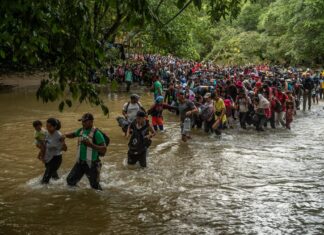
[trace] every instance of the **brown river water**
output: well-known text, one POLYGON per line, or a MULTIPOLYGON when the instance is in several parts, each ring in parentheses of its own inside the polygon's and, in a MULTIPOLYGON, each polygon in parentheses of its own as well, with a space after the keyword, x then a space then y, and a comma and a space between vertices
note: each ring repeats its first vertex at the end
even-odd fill
MULTIPOLYGON (((165 111, 166 132, 157 134, 150 149, 147 169, 128 169, 124 163, 127 151, 127 141, 123 136, 115 118, 120 114, 122 105, 127 99, 127 94, 107 94, 104 98, 110 109, 110 118, 104 117, 98 108, 82 105, 76 105, 60 114, 57 110, 57 104, 43 104, 35 100, 35 90, 26 89, 0 94, 0 234, 126 234, 324 234, 324 116, 323 103, 314 107, 312 112, 299 115, 292 125, 292 131, 281 129, 274 131, 269 129, 264 133, 257 133, 253 130, 228 130, 220 140, 196 130, 192 132, 193 140, 182 144, 176 116, 165 111), (81 125, 76 121, 86 110, 94 113, 96 126, 107 132, 111 138, 108 155, 103 160, 101 179, 103 191, 99 192, 90 189, 87 179, 83 178, 78 187, 73 189, 66 186, 66 177, 75 160, 76 140, 67 140, 68 150, 63 156, 63 162, 59 172, 61 179, 43 187, 39 182, 44 170, 43 164, 36 159, 37 151, 33 143, 33 129, 31 124, 34 119, 41 119, 44 123, 48 117, 54 116, 61 120, 63 133, 75 130, 81 125)), ((141 91, 143 105, 148 107, 152 99, 150 94, 141 91)))

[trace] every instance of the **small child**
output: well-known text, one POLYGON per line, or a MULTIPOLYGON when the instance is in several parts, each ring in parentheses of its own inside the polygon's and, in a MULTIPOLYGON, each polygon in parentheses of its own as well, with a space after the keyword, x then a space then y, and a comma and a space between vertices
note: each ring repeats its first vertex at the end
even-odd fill
POLYGON ((33 122, 33 126, 35 130, 34 136, 35 142, 36 147, 40 149, 40 151, 38 155, 38 159, 42 161, 44 161, 45 151, 45 139, 47 131, 43 128, 42 127, 42 122, 38 120, 37 120, 33 122))

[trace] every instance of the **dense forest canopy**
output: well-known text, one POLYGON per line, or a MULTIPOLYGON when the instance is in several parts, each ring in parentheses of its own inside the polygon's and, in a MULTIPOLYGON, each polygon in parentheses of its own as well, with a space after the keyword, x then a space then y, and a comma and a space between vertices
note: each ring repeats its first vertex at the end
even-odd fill
MULTIPOLYGON (((179 17, 164 28, 151 30, 151 25, 149 25, 147 30, 146 45, 153 45, 165 52, 172 52, 178 55, 189 59, 206 60, 211 60, 217 63, 228 64, 265 63, 263 62, 295 65, 297 64, 306 65, 319 64, 323 63, 324 57, 324 1, 318 0, 261 0, 257 1, 248 1, 241 4, 241 10, 236 19, 222 19, 216 23, 209 20, 208 11, 198 11, 194 8, 190 8, 179 17)), ((162 6, 160 11, 164 11, 163 16, 175 10, 168 6, 162 6)))
POLYGON ((72 101, 65 97, 66 91, 70 92, 74 100, 100 105, 106 114, 108 109, 99 97, 94 85, 87 83, 89 71, 102 69, 109 63, 119 60, 119 54, 108 46, 118 41, 131 47, 130 51, 145 53, 172 54, 182 58, 196 60, 208 60, 223 64, 269 63, 313 65, 323 63, 324 57, 324 0, 155 0, 2 0, 0 4, 0 65, 17 69, 35 67, 46 67, 50 73, 50 79, 42 81, 37 97, 45 102, 57 100, 61 100, 60 108, 72 105, 72 101))

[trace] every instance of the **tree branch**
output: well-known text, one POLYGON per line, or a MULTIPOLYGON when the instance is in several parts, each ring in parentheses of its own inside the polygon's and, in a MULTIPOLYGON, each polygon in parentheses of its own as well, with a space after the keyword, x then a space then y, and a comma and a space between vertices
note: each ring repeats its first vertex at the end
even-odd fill
POLYGON ((160 0, 160 1, 156 7, 154 11, 155 13, 156 14, 157 14, 159 9, 162 4, 163 4, 164 0, 160 0))
MULTIPOLYGON (((122 21, 123 21, 122 16, 120 9, 120 4, 119 0, 116 0, 116 19, 115 21, 110 28, 106 29, 104 33, 103 34, 103 42, 108 40, 108 39, 113 32, 117 30, 122 21)), ((124 16, 123 18, 125 18, 124 16)))
POLYGON ((179 12, 170 19, 164 24, 162 25, 165 26, 168 24, 181 14, 193 1, 194 0, 189 0, 179 11, 179 12))

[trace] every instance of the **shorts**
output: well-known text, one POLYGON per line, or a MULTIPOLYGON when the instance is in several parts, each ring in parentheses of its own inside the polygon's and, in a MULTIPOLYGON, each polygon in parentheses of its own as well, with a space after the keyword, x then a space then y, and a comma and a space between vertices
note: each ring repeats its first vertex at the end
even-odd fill
POLYGON ((162 126, 163 124, 163 117, 152 117, 152 125, 154 126, 159 125, 157 126, 162 126))

